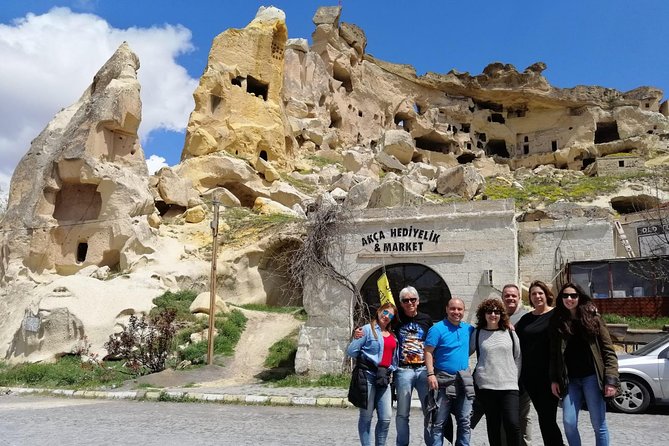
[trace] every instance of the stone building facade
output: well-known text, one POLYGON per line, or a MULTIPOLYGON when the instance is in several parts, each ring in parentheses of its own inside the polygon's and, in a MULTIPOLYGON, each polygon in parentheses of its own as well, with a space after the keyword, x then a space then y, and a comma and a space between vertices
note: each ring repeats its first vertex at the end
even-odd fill
MULTIPOLYGON (((501 200, 387 209, 366 209, 354 215, 341 230, 334 249, 330 253, 330 260, 338 271, 344 275, 362 292, 367 281, 385 267, 389 269, 398 264, 410 265, 436 278, 433 286, 443 290, 421 289, 421 308, 430 307, 434 319, 441 317, 433 311, 443 310, 449 296, 457 296, 463 299, 468 310, 472 309, 483 299, 498 295, 503 284, 516 281, 518 276, 517 253, 517 231, 512 200, 501 200), (434 295, 441 296, 438 302, 431 301, 434 295)), ((311 278, 303 293, 303 304, 309 316, 299 335, 296 369, 297 373, 340 373, 346 361, 345 351, 353 326, 352 316, 354 309, 353 293, 344 286, 322 276, 311 278)), ((391 283, 391 287, 398 289, 414 283, 391 283)), ((473 313, 468 311, 467 320, 472 320, 473 313)))

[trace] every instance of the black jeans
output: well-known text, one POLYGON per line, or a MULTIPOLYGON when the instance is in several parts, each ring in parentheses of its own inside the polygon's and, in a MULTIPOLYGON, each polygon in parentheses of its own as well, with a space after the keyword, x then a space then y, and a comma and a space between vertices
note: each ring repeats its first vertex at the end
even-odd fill
POLYGON ((519 420, 519 390, 501 390, 477 389, 477 397, 485 413, 488 439, 490 446, 502 446, 501 429, 503 423, 507 446, 520 446, 521 438, 519 420))
POLYGON ((535 381, 525 380, 523 383, 528 394, 537 413, 541 432, 543 440, 544 446, 563 446, 564 444, 561 432, 556 421, 557 414, 558 400, 551 392, 551 386, 548 380, 535 381))

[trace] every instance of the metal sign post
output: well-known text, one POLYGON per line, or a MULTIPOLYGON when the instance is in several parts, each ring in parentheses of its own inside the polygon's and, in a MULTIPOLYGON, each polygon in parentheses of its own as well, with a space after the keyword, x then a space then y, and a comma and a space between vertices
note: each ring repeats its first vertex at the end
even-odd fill
POLYGON ((213 209, 214 215, 211 223, 212 235, 212 258, 211 263, 210 286, 209 324, 208 333, 208 350, 207 361, 208 365, 213 365, 214 347, 214 320, 216 293, 216 281, 217 245, 219 210, 220 203, 217 196, 213 198, 213 209))

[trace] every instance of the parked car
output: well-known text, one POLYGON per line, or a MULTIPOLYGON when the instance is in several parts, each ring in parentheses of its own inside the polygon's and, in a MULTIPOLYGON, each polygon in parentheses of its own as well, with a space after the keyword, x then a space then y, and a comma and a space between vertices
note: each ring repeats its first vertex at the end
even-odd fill
POLYGON ((630 354, 620 354, 618 358, 621 387, 621 394, 610 402, 613 408, 621 412, 633 414, 642 413, 652 404, 669 404, 669 333, 659 337, 630 354))

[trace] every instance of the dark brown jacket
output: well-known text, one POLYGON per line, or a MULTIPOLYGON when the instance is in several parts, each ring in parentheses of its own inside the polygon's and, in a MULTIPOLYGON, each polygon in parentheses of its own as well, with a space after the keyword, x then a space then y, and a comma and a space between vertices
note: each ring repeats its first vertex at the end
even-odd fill
MULTIPOLYGON (((605 385, 611 385, 618 388, 620 384, 619 380, 618 363, 617 357, 609 332, 601 318, 597 317, 599 328, 599 336, 589 336, 588 341, 593 358, 594 366, 598 380, 600 389, 603 391, 605 385)), ((568 376, 564 359, 564 352, 567 344, 568 336, 563 335, 553 323, 551 328, 550 339, 550 353, 549 374, 551 382, 555 382, 560 383, 561 395, 565 395, 568 382, 568 376)))

